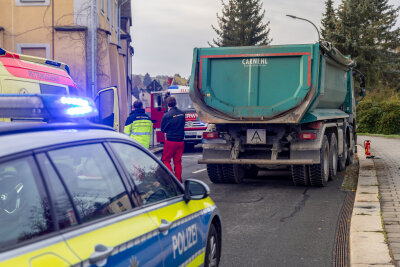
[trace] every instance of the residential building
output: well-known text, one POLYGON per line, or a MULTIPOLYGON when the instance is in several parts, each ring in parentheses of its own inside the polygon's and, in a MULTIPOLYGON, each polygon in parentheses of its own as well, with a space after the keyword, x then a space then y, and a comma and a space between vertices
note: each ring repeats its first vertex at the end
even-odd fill
POLYGON ((72 77, 80 89, 79 93, 83 96, 94 97, 99 89, 117 85, 119 91, 120 117, 125 118, 130 110, 132 85, 131 68, 133 52, 130 35, 131 19, 131 0, 1 0, 0 19, 0 47, 10 51, 42 57, 63 62, 69 65, 72 77))

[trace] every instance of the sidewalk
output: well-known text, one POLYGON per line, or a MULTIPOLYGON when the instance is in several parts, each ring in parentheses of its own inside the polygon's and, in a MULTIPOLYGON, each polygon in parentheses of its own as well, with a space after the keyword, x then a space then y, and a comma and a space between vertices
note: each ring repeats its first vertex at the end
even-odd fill
POLYGON ((366 139, 371 140, 372 154, 376 159, 366 159, 364 153, 364 149, 359 146, 358 150, 359 152, 360 169, 356 200, 354 207, 351 224, 350 237, 350 254, 351 266, 400 266, 400 149, 400 139, 391 139, 376 137, 368 137, 360 136, 358 143, 361 145, 366 139))
POLYGON ((376 173, 372 159, 366 159, 362 147, 358 146, 359 166, 359 176, 356 195, 354 205, 351 221, 350 234, 350 266, 354 267, 375 266, 393 266, 388 246, 385 240, 385 236, 381 218, 381 209, 379 201, 379 191, 376 173))

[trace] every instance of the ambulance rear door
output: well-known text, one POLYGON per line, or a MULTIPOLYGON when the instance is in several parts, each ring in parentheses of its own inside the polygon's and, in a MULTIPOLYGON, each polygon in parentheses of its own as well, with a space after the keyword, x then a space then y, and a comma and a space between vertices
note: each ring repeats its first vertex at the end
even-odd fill
POLYGON ((120 117, 119 110, 118 91, 117 87, 110 87, 108 88, 102 89, 96 94, 95 101, 99 114, 96 122, 105 125, 109 126, 120 132, 120 117))

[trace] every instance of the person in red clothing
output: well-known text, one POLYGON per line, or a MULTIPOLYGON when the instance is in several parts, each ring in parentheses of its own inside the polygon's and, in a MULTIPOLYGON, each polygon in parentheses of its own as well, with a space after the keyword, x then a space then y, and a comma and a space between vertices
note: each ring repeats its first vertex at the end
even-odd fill
POLYGON ((163 116, 161 124, 161 131, 166 134, 166 139, 164 143, 164 148, 162 157, 162 161, 167 167, 171 172, 174 172, 171 165, 171 159, 173 159, 175 175, 181 183, 182 181, 182 156, 184 149, 184 135, 185 113, 176 107, 176 99, 173 97, 168 97, 166 101, 169 111, 163 116))

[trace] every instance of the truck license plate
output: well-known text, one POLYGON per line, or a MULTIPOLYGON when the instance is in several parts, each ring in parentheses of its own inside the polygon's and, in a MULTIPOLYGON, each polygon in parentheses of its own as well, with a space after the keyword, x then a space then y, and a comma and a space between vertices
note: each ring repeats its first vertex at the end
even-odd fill
POLYGON ((266 144, 266 129, 247 129, 247 144, 266 144))

